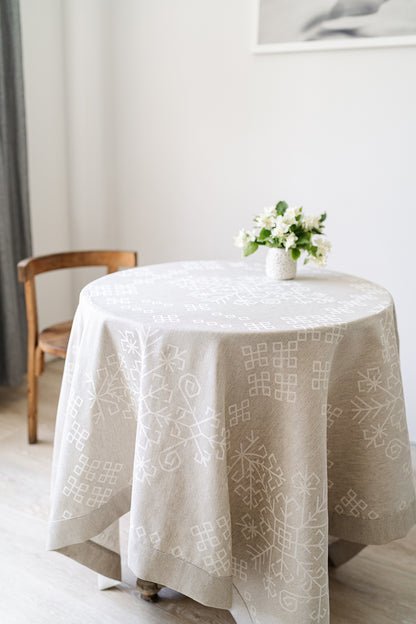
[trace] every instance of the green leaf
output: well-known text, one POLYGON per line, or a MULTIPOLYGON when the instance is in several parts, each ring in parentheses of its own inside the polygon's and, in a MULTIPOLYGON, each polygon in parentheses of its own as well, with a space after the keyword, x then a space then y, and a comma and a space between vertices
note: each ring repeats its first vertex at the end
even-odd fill
POLYGON ((321 215, 320 219, 320 223, 322 223, 326 220, 327 216, 327 213, 325 212, 321 215))
POLYGON ((288 207, 288 206, 287 202, 283 201, 279 201, 276 206, 276 210, 278 214, 279 215, 283 215, 286 210, 288 207))
POLYGON ((310 241, 311 237, 311 233, 309 232, 307 233, 305 233, 298 237, 298 239, 296 242, 296 244, 297 246, 302 245, 307 245, 310 241))
POLYGON ((263 228, 260 232, 259 236, 258 237, 259 240, 262 241, 270 237, 271 233, 271 231, 265 228, 263 228))
POLYGON ((247 241, 244 245, 243 250, 243 256, 245 257, 255 252, 258 248, 258 244, 255 242, 251 241, 247 241))
POLYGON ((301 255, 301 251, 297 248, 292 248, 291 251, 292 258, 296 261, 300 256, 301 255))

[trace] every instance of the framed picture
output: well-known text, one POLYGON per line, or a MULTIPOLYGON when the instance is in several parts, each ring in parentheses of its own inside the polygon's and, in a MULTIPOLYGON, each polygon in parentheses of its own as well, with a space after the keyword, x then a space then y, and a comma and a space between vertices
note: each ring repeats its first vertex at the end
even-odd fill
POLYGON ((416 45, 416 0, 256 0, 256 26, 254 52, 261 53, 368 47, 416 45))

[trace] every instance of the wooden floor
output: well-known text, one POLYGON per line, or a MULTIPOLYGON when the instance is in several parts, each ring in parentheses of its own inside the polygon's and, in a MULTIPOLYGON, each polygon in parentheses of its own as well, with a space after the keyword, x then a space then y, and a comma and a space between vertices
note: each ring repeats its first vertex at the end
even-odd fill
MULTIPOLYGON (((26 443, 25 388, 9 389, 0 387, 0 624, 91 624, 231 624, 235 621, 228 612, 204 607, 189 599, 168 589, 162 590, 160 601, 156 604, 146 603, 140 599, 134 587, 134 577, 128 570, 124 570, 125 581, 118 587, 98 592, 96 575, 84 567, 59 554, 45 551, 46 529, 49 501, 49 488, 54 422, 62 369, 62 361, 53 361, 47 365, 46 371, 40 380, 40 418, 39 435, 41 442, 31 446, 26 443)), ((406 538, 384 546, 368 547, 351 561, 330 574, 331 624, 416 624, 416 526, 406 538)))

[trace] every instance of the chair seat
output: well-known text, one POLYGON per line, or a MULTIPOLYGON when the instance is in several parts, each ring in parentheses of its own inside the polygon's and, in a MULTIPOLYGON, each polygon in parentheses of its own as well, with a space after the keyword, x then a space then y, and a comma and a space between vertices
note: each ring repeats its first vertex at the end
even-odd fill
POLYGON ((42 351, 49 353, 57 357, 64 358, 66 357, 66 355, 69 337, 72 326, 72 320, 51 326, 45 329, 39 334, 38 343, 42 351))

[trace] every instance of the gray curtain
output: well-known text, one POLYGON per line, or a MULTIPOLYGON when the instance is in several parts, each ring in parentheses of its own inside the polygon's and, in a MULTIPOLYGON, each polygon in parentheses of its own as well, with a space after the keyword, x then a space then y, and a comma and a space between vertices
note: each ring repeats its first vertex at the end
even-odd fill
POLYGON ((26 370, 26 318, 23 286, 18 283, 16 265, 19 260, 31 254, 27 161, 21 41, 19 7, 18 0, 0 0, 0 385, 17 385, 21 383, 23 374, 26 370))

